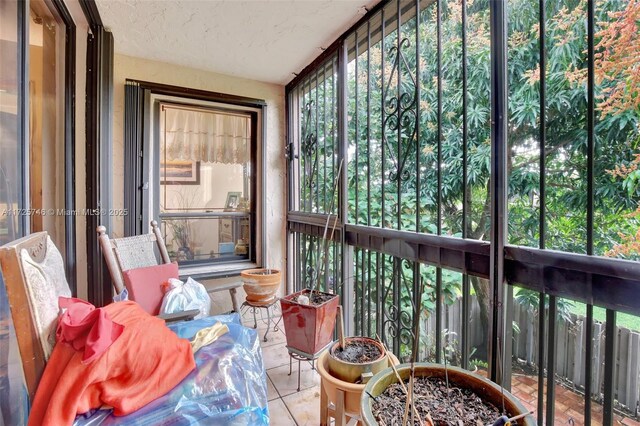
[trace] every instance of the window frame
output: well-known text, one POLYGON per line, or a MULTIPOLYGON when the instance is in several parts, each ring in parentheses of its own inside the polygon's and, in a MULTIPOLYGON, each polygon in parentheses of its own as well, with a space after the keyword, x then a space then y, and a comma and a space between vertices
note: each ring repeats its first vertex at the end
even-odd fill
MULTIPOLYGON (((161 103, 168 103, 235 111, 241 111, 250 115, 252 140, 251 157, 252 171, 250 215, 251 248, 249 259, 226 262, 211 262, 180 266, 180 276, 192 276, 196 279, 210 279, 237 276, 242 270, 260 266, 267 257, 264 226, 266 222, 265 213, 266 160, 265 155, 266 127, 266 102, 262 100, 200 90, 128 79, 126 84, 138 87, 141 91, 140 98, 141 110, 137 117, 137 129, 125 129, 125 164, 138 161, 137 169, 133 172, 136 182, 125 187, 125 209, 129 213, 126 219, 125 232, 128 236, 147 232, 151 218, 160 223, 160 174, 159 167, 151 165, 156 163, 159 156, 159 109, 161 103), (139 152, 139 159, 132 159, 134 152, 139 152), (138 136, 138 147, 134 146, 136 139, 129 136, 138 136)), ((128 105, 125 109, 125 117, 132 119, 132 111, 127 111, 128 105)))
POLYGON ((252 109, 241 107, 232 108, 224 104, 199 101, 195 103, 179 98, 174 98, 180 102, 175 102, 173 97, 169 99, 164 96, 151 95, 154 113, 152 117, 154 132, 152 136, 153 143, 151 165, 153 186, 151 186, 153 193, 150 215, 159 223, 166 239, 163 224, 165 219, 228 219, 235 220, 249 217, 249 246, 248 259, 237 259, 229 261, 212 260, 214 261, 200 260, 188 261, 184 263, 179 263, 182 275, 192 276, 200 271, 215 273, 221 270, 227 271, 238 266, 242 269, 256 266, 256 235, 252 231, 256 229, 256 217, 255 200, 257 196, 256 187, 257 175, 256 164, 258 140, 257 130, 258 112, 252 109), (250 183, 249 187, 250 201, 249 211, 247 213, 220 211, 214 212, 196 211, 172 211, 167 209, 163 212, 160 206, 163 198, 159 164, 161 139, 160 135, 161 111, 163 106, 174 106, 193 107, 195 111, 209 110, 215 112, 241 113, 249 118, 251 131, 250 144, 250 157, 251 171, 249 175, 250 183))

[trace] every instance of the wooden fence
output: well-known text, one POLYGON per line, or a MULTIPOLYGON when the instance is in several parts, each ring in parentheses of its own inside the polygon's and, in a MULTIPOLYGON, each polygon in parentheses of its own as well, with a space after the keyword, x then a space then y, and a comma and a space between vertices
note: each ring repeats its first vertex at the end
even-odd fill
MULTIPOLYGON (((586 325, 584 316, 570 314, 568 320, 558 319, 556 332, 557 340, 556 373, 558 378, 580 390, 584 390, 585 378, 585 341, 586 325)), ((640 406, 640 332, 617 326, 617 353, 615 395, 616 400, 631 413, 636 413, 640 406)), ((513 359, 534 367, 538 365, 538 314, 515 302, 514 311, 514 329, 512 345, 513 359)), ((448 348, 447 356, 454 364, 459 356, 459 344, 462 327, 462 300, 459 300, 443 309, 443 346, 448 348)), ((605 336, 605 324, 594 321, 592 346, 592 381, 591 388, 595 399, 600 400, 604 379, 605 336)), ((471 348, 481 346, 484 335, 480 319, 480 310, 476 297, 472 295, 470 319, 468 329, 471 348)), ((425 345, 421 345, 421 359, 433 359, 433 337, 436 332, 435 316, 432 315, 423 320, 421 335, 425 345)), ((547 334, 548 323, 545 328, 547 334)))

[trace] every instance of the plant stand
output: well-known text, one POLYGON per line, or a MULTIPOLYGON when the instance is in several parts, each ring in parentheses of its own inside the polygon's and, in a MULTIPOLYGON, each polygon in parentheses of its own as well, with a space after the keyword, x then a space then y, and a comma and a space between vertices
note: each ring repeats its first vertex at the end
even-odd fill
POLYGON ((335 422, 335 426, 349 426, 361 424, 361 417, 357 414, 344 411, 345 409, 346 400, 345 402, 346 392, 340 389, 336 389, 336 401, 328 401, 326 390, 324 388, 324 378, 321 384, 321 397, 320 406, 321 412, 320 414, 321 418, 320 422, 321 426, 327 426, 329 418, 333 418, 335 422))
POLYGON ((290 361, 289 366, 290 367, 288 375, 292 375, 292 365, 294 359, 298 361, 298 369, 297 390, 299 393, 300 389, 300 367, 301 361, 306 361, 311 363, 313 371, 315 368, 315 360, 319 358, 323 352, 333 344, 331 341, 329 344, 322 348, 317 352, 313 354, 309 354, 290 347, 286 346, 290 357, 290 361))
MULTIPOLYGON (((317 370, 321 378, 320 422, 321 426, 327 426, 331 418, 335 420, 335 425, 362 425, 363 422, 360 410, 360 404, 362 393, 366 385, 359 383, 352 383, 344 381, 336 377, 330 372, 329 365, 330 353, 324 352, 317 361, 317 370)), ((389 358, 385 357, 388 366, 398 364, 398 359, 391 353, 389 358)))
MULTIPOLYGON (((254 324, 253 328, 257 330, 257 321, 256 310, 261 309, 266 310, 267 318, 267 328, 264 334, 263 339, 264 343, 268 341, 267 336, 271 329, 271 325, 273 324, 273 331, 278 331, 278 324, 280 320, 276 321, 273 317, 272 312, 273 306, 278 302, 277 298, 270 302, 266 304, 259 302, 255 302, 247 301, 243 302, 241 307, 241 311, 246 308, 245 312, 250 310, 253 314, 254 324)), ((261 320, 263 317, 261 314, 261 320)))

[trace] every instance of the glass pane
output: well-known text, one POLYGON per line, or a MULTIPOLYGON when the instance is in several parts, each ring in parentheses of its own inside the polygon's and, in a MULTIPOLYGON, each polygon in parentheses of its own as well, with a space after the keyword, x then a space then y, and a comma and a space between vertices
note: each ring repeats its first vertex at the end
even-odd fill
POLYGON ((462 7, 460 0, 441 1, 442 67, 442 106, 441 129, 441 152, 442 164, 440 168, 441 172, 442 188, 441 192, 442 202, 442 234, 462 237, 463 199, 464 186, 463 181, 463 139, 462 135, 463 123, 463 88, 462 61, 463 57, 462 28, 462 7))
POLYGON ((341 294, 342 289, 341 270, 342 251, 340 244, 314 236, 300 233, 294 233, 294 249, 297 260, 295 263, 295 291, 306 289, 314 289, 335 294, 341 294))
POLYGON ((640 198, 640 173, 636 170, 640 162, 640 115, 638 107, 640 56, 638 49, 638 31, 631 35, 626 26, 630 22, 637 22, 640 11, 640 3, 617 0, 598 0, 596 4, 596 18, 595 42, 599 48, 595 60, 596 84, 596 144, 595 179, 594 250, 595 254, 640 261, 640 218, 638 202, 640 198))
POLYGON ((338 159, 337 92, 337 58, 333 57, 328 60, 296 87, 294 101, 297 106, 290 118, 295 124, 295 152, 298 156, 293 163, 293 174, 297 180, 294 209, 306 212, 321 213, 336 213, 338 209, 338 191, 336 187, 336 175, 341 166, 338 159))
POLYGON ((539 42, 539 2, 535 0, 509 0, 508 44, 509 108, 509 136, 508 140, 510 156, 509 185, 509 225, 508 241, 513 244, 535 247, 539 247, 540 171, 540 145, 539 141, 540 123, 540 71, 539 42))
POLYGON ((469 300, 468 323, 468 337, 469 341, 468 345, 469 369, 485 377, 488 377, 488 334, 490 326, 489 321, 489 310, 491 307, 491 302, 489 292, 490 284, 488 280, 483 278, 472 276, 468 276, 470 292, 469 300))
MULTIPOLYGON (((0 276, 0 425, 23 425, 27 423, 29 403, 24 374, 11 313, 4 283, 0 276)), ((3 13, 6 9, 2 9, 2 2, 0 2, 0 9, 3 13)))
MULTIPOLYGON (((541 384, 539 380, 539 374, 541 367, 545 372, 544 360, 539 360, 540 324, 541 315, 540 310, 540 294, 531 290, 515 287, 513 291, 512 308, 513 321, 512 326, 513 340, 512 338, 511 393, 519 399, 525 407, 534 412, 537 418, 538 401, 538 391, 540 386, 545 387, 544 376, 541 384)), ((548 324, 545 320, 543 334, 545 349, 547 349, 547 328, 548 324)), ((543 314, 546 321, 547 315, 547 309, 545 308, 543 314)), ((544 409, 544 399, 542 408, 544 409)))
POLYGON ((586 82, 587 64, 586 20, 587 22, 586 2, 570 0, 564 0, 553 2, 546 2, 546 37, 547 43, 546 96, 546 139, 544 148, 546 152, 546 210, 545 214, 547 226, 546 241, 546 248, 585 254, 587 233, 586 228, 587 187, 586 148, 587 136, 586 132, 587 100, 586 82))
POLYGON ((211 110, 162 105, 160 145, 161 212, 181 212, 240 211, 248 210, 251 204, 251 116, 240 114, 232 114, 211 110))
POLYGON ((491 82, 490 69, 491 54, 490 49, 490 20, 489 2, 467 2, 467 123, 468 129, 467 152, 467 177, 466 188, 468 192, 467 227, 467 238, 482 240, 489 240, 491 222, 489 217, 490 193, 490 169, 491 147, 490 132, 491 128, 490 117, 490 86, 491 82))
POLYGON ((253 252, 253 234, 250 228, 252 213, 252 120, 250 115, 242 112, 230 112, 209 108, 184 106, 162 103, 161 107, 160 122, 160 212, 170 257, 182 264, 191 264, 234 261, 250 259, 253 252))
POLYGON ((0 217, 0 246, 15 239, 23 234, 17 213, 19 208, 23 208, 22 201, 22 169, 21 171, 23 149, 18 138, 18 117, 19 95, 17 27, 19 2, 2 0, 0 4, 0 153, 0 217))
POLYGON ((43 0, 30 1, 29 38, 29 109, 30 167, 29 178, 30 208, 34 209, 35 214, 31 215, 31 232, 47 231, 61 253, 65 253, 64 216, 48 213, 64 207, 65 182, 64 139, 64 82, 65 26, 56 12, 48 7, 43 0))
POLYGON ((250 221, 248 217, 190 217, 186 216, 162 218, 162 225, 168 252, 172 261, 177 261, 181 264, 188 263, 190 264, 233 261, 249 259, 251 251, 251 238, 250 221))

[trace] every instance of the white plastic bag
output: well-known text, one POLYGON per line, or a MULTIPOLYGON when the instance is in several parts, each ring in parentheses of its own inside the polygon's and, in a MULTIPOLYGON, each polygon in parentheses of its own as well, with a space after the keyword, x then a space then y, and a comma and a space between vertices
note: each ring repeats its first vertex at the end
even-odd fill
POLYGON ((209 315, 211 300, 204 286, 196 281, 189 277, 185 283, 177 279, 169 279, 169 290, 165 293, 160 310, 160 314, 167 314, 180 312, 193 309, 197 309, 201 312, 193 318, 198 319, 209 315))

